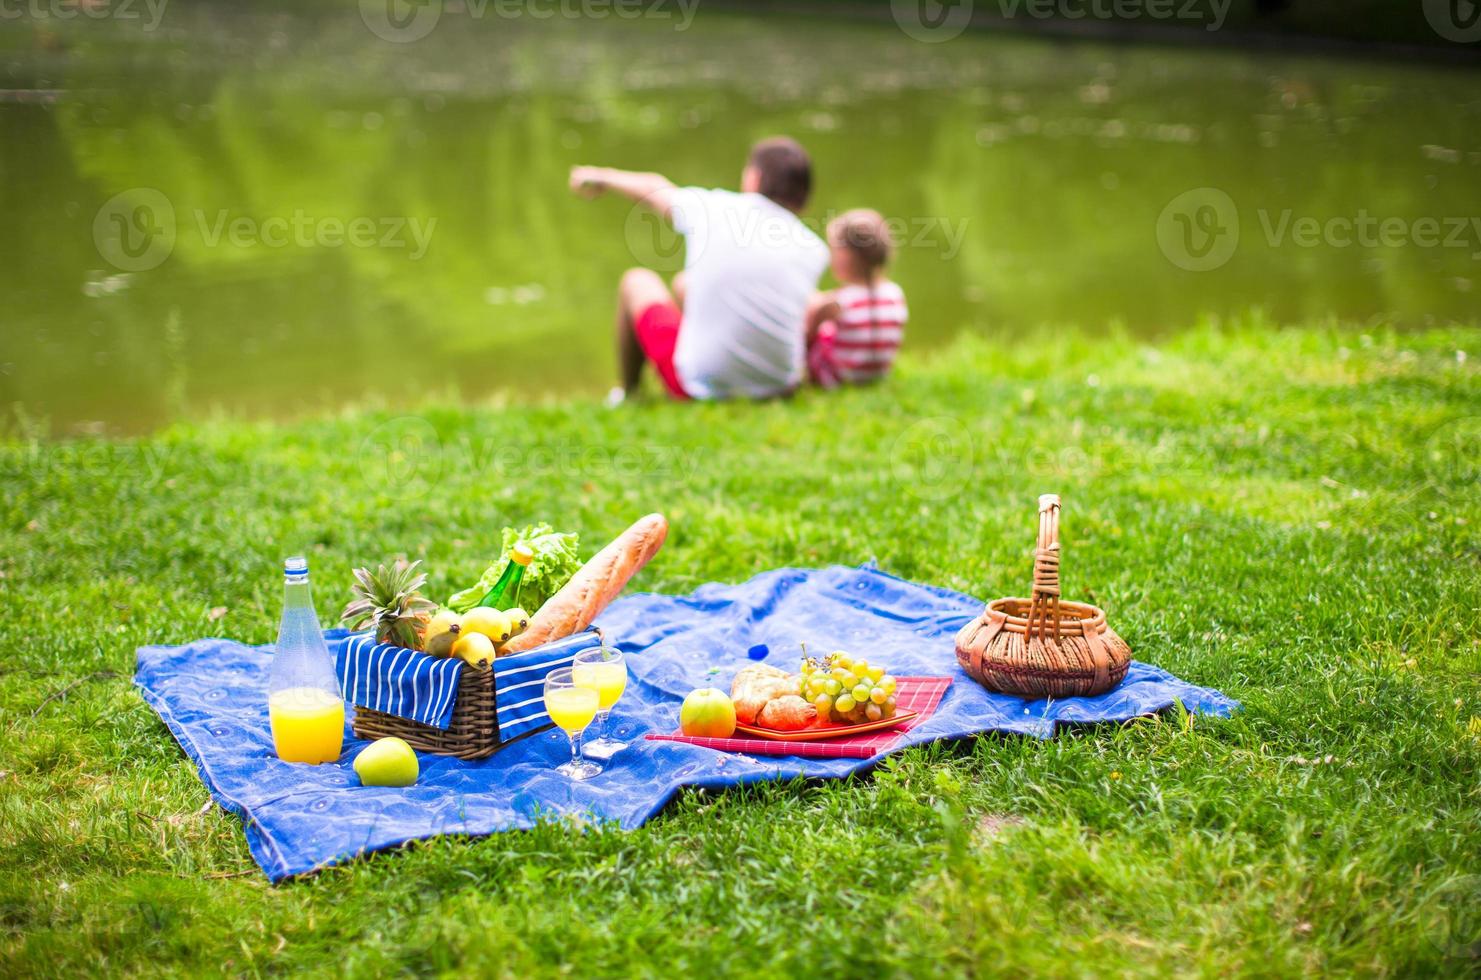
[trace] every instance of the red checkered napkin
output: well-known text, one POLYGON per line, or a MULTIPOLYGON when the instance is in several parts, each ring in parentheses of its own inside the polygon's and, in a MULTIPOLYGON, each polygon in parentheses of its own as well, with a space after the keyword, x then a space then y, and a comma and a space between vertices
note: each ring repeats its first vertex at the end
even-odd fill
POLYGON ((927 720, 934 712, 952 681, 951 677, 898 677, 896 691, 897 711, 917 711, 917 716, 896 727, 868 733, 807 741, 778 741, 740 733, 728 738, 692 737, 677 732, 670 734, 647 734, 646 739, 682 742, 719 750, 759 755, 796 755, 819 758, 869 758, 891 750, 909 730, 927 720))

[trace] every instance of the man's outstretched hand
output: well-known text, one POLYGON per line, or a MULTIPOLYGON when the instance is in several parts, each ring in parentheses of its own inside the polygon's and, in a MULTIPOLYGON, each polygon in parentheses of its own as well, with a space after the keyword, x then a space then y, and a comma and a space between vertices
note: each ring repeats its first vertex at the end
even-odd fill
POLYGON ((662 174, 628 171, 605 167, 577 166, 570 170, 569 186, 574 193, 586 198, 594 198, 609 191, 638 203, 668 219, 671 215, 674 185, 662 174))
POLYGON ((578 195, 590 199, 600 196, 606 188, 603 178, 605 168, 589 166, 573 166, 570 172, 569 185, 571 190, 578 195))

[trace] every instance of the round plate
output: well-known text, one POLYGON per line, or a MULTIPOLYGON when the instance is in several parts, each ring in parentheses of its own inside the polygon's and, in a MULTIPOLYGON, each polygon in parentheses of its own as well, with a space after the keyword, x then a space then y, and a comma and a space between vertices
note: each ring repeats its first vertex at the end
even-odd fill
POLYGON ((782 731, 737 723, 737 731, 763 738, 780 741, 815 741, 882 730, 895 727, 918 716, 918 711, 897 712, 893 717, 852 725, 834 725, 816 726, 794 731, 782 731))

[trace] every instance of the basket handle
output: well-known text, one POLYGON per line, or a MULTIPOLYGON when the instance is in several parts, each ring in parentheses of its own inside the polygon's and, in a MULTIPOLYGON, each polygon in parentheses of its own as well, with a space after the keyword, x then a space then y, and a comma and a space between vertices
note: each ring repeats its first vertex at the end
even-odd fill
POLYGON ((1025 638, 1032 638, 1036 633, 1042 638, 1048 632, 1051 622, 1056 635, 1060 624, 1059 598, 1060 594, 1059 564, 1060 556, 1059 531, 1060 497, 1056 494, 1043 494, 1038 498, 1039 523, 1034 565, 1031 602, 1025 638))

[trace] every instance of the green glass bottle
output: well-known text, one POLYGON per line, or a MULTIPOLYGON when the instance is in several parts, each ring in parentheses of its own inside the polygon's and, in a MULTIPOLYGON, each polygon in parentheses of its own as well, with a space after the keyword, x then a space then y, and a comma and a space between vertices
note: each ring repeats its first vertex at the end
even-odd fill
POLYGON ((524 542, 518 542, 510 550, 506 567, 495 585, 476 605, 501 610, 518 605, 519 589, 525 568, 530 564, 534 557, 532 549, 524 542))

